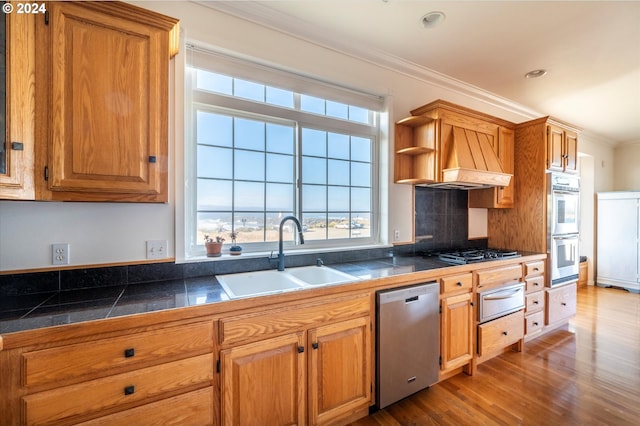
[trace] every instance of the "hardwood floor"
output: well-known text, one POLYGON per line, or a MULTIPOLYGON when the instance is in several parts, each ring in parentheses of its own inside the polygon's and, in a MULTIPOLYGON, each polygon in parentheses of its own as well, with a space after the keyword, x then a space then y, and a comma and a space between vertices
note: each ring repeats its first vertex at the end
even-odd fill
POLYGON ((617 289, 590 287, 578 289, 578 311, 568 328, 557 330, 525 344, 523 353, 510 352, 481 364, 475 376, 458 375, 390 406, 352 424, 353 426, 440 425, 640 425, 640 295, 617 289))

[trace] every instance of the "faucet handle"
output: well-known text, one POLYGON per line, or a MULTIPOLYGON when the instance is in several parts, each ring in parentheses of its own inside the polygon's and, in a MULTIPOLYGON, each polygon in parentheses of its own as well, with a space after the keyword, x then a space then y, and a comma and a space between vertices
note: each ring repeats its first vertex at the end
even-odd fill
POLYGON ((317 258, 316 261, 316 266, 320 267, 324 265, 324 263, 322 259, 321 258, 317 258))

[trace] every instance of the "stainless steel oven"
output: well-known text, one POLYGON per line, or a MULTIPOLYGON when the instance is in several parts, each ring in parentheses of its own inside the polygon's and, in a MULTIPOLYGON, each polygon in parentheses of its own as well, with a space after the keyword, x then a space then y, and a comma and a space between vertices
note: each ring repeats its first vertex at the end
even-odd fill
POLYGON ((524 308, 525 304, 525 284, 521 282, 516 284, 492 288, 478 293, 478 322, 483 323, 491 320, 517 311, 524 308))
POLYGON ((552 236, 550 244, 550 257, 551 273, 550 286, 554 286, 578 280, 579 268, 579 254, 578 250, 579 234, 569 234, 565 235, 552 236))
POLYGON ((547 184, 547 188, 549 197, 548 216, 548 231, 550 235, 578 234, 579 230, 579 214, 580 182, 579 177, 562 173, 549 173, 547 184))

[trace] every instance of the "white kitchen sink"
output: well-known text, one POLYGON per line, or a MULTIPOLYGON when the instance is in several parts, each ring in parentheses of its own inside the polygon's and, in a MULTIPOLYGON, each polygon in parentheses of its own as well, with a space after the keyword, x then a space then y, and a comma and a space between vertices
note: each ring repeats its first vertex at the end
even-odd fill
POLYGON ((231 299, 243 297, 262 295, 297 290, 312 286, 316 287, 356 281, 360 278, 325 266, 310 266, 306 267, 290 268, 284 271, 270 270, 222 275, 217 275, 216 278, 231 299))

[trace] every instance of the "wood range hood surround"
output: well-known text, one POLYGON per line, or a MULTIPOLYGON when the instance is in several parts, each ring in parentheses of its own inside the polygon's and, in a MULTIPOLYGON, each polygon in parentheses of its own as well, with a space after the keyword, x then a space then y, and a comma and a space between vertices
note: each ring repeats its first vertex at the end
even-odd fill
POLYGON ((514 124, 487 114, 441 100, 437 100, 411 111, 411 116, 396 122, 395 131, 395 182, 448 189, 478 189, 510 186, 512 175, 513 155, 512 150, 505 150, 506 145, 505 134, 513 134, 514 124))
POLYGON ((442 167, 441 182, 427 185, 433 187, 459 189, 475 189, 509 185, 512 175, 504 172, 501 163, 493 149, 489 136, 484 133, 457 126, 450 126, 440 130, 448 134, 441 134, 441 161, 442 167))

